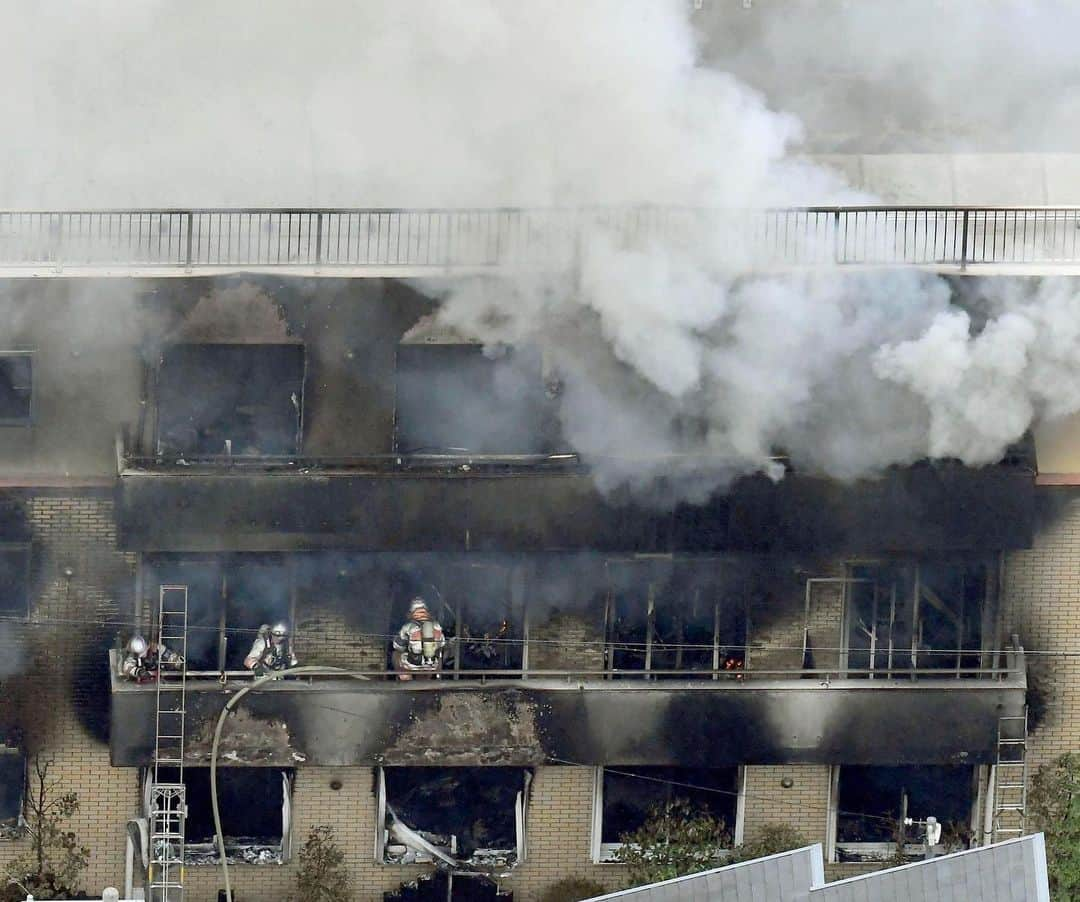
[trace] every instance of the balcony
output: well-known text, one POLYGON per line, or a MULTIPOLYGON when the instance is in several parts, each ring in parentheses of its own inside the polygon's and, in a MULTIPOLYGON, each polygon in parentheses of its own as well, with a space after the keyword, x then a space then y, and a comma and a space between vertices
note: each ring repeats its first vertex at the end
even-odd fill
MULTIPOLYGON (((985 764, 994 761, 999 717, 1023 713, 1026 685, 1023 649, 1014 644, 997 667, 947 670, 921 667, 886 672, 848 669, 651 670, 461 670, 437 680, 400 682, 382 670, 281 679, 247 695, 226 722, 220 754, 227 763, 288 767, 300 765, 535 765, 547 763, 703 766, 782 763, 857 764, 985 764), (926 730, 930 724, 948 724, 948 729, 926 730)), ((116 766, 148 765, 154 753, 155 684, 136 685, 118 676, 116 652, 111 653, 111 759, 116 766)), ((200 672, 187 675, 186 760, 193 765, 208 764, 213 729, 227 699, 251 680, 249 673, 200 672)))
POLYGON ((1075 270, 1080 264, 1080 209, 1068 207, 928 207, 882 206, 819 207, 758 211, 729 211, 654 207, 599 209, 155 209, 0 212, 0 271, 12 276, 166 276, 213 275, 241 271, 331 277, 411 277, 521 269, 564 270, 573 266, 582 251, 582 236, 598 230, 628 245, 661 240, 682 248, 699 243, 718 264, 737 263, 743 270, 817 266, 917 266, 944 272, 1022 273, 1075 270))
MULTIPOLYGON (((532 455, 389 455, 349 458, 189 456, 179 460, 125 454, 118 450, 117 510, 122 548, 136 552, 275 551, 347 548, 366 550, 622 550, 649 553, 744 551, 955 551, 1030 547, 1034 518, 1034 476, 1028 468, 1011 463, 975 469, 948 462, 891 470, 878 479, 848 484, 792 473, 778 484, 763 477, 744 478, 702 505, 681 504, 664 513, 638 504, 628 493, 602 494, 596 487, 587 461, 574 454, 532 455)), ((702 459, 697 463, 704 471, 723 462, 702 459)))

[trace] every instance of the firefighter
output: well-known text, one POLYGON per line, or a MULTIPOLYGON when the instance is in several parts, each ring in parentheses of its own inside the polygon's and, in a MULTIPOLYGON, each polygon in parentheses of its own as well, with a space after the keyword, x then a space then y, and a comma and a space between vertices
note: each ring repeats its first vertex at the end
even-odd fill
POLYGON ((422 675, 429 678, 434 677, 441 670, 446 641, 441 625, 433 619, 423 598, 417 597, 411 601, 409 608, 409 619, 401 628, 393 641, 394 652, 393 659, 400 680, 410 680, 416 675, 422 675))
POLYGON ((288 626, 282 621, 271 626, 266 624, 262 625, 249 653, 244 662, 244 666, 259 676, 297 666, 298 660, 292 649, 288 626))
POLYGON ((122 664, 123 675, 138 682, 148 682, 156 678, 161 667, 179 670, 184 664, 184 657, 157 643, 148 643, 143 636, 136 634, 129 641, 125 649, 125 654, 122 664))

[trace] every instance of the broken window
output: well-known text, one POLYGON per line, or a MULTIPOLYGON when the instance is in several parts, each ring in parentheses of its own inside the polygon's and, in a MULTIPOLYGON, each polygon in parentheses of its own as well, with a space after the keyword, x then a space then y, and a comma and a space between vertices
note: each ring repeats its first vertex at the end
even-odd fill
POLYGON ((520 601, 515 603, 512 590, 512 568, 498 563, 474 562, 455 566, 446 573, 444 597, 452 612, 451 621, 442 623, 452 641, 449 645, 447 666, 458 672, 482 670, 521 670, 523 654, 523 611, 520 601))
POLYGON ((284 558, 271 555, 240 554, 223 556, 159 556, 149 561, 150 574, 146 581, 153 611, 157 609, 158 586, 163 585, 183 585, 188 587, 187 630, 187 659, 189 671, 240 671, 261 625, 282 621, 292 624, 292 589, 291 570, 284 558))
POLYGON ((26 755, 22 750, 6 746, 0 746, 0 838, 8 838, 18 836, 21 832, 22 809, 26 784, 26 755))
POLYGON ((485 454, 516 453, 546 453, 553 450, 551 404, 546 395, 539 352, 509 348, 487 349, 477 344, 403 344, 399 345, 397 362, 396 447, 400 453, 468 452, 485 454))
MULTIPOLYGON (((291 813, 291 790, 294 772, 290 769, 251 767, 219 767, 217 772, 219 805, 226 855, 230 863, 279 864, 288 859, 291 813)), ((210 788, 210 771, 208 767, 185 767, 183 773, 187 813, 184 826, 185 844, 185 862, 189 864, 218 864, 210 788)), ((160 782, 176 781, 176 770, 162 769, 159 775, 160 782)), ((150 774, 145 781, 145 806, 149 807, 150 774)))
POLYGON ((904 818, 922 821, 933 815, 943 827, 943 842, 966 845, 970 832, 976 793, 974 768, 942 766, 842 766, 836 778, 836 846, 838 860, 887 858, 895 853, 900 842, 905 843, 905 854, 921 854, 924 831, 917 825, 904 827, 904 818))
POLYGON ((608 666, 614 670, 642 670, 656 673, 657 678, 685 678, 701 671, 710 676, 716 671, 741 669, 745 655, 747 619, 744 594, 730 592, 724 584, 722 566, 718 561, 628 559, 608 561, 609 599, 607 612, 608 666))
POLYGON ((680 800, 687 800, 696 812, 713 817, 722 822, 734 843, 738 827, 740 784, 740 771, 739 767, 707 768, 614 766, 600 769, 596 790, 596 822, 594 826, 594 860, 611 860, 626 836, 644 825, 653 809, 680 800))
POLYGON ((29 590, 30 560, 30 546, 26 544, 1 544, 0 549, 0 616, 24 618, 29 617, 30 594, 29 590))
POLYGON ((32 381, 33 359, 32 352, 0 352, 0 425, 28 425, 32 419, 32 381))
POLYGON ((305 357, 303 344, 178 344, 167 347, 161 356, 157 387, 158 396, 157 449, 159 454, 263 456, 297 454, 301 443, 305 357))
POLYGON ((524 858, 525 822, 531 771, 522 768, 496 767, 389 767, 378 770, 378 803, 385 827, 381 834, 379 859, 385 863, 400 864, 423 862, 441 862, 453 868, 461 867, 500 868, 514 865, 524 858))
POLYGON ((906 563, 887 562, 858 564, 850 567, 850 578, 845 584, 845 629, 846 667, 854 671, 848 675, 901 675, 911 668, 951 670, 959 676, 965 676, 964 670, 979 668, 989 585, 989 569, 985 561, 958 560, 906 563))

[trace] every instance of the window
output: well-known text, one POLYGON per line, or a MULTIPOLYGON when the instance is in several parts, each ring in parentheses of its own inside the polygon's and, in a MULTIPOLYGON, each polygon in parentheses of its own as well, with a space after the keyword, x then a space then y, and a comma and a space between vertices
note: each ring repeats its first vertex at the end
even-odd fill
MULTIPOLYGON (((876 766, 844 766, 839 768, 834 792, 837 860, 871 860, 891 857, 896 852, 899 829, 905 817, 918 821, 933 815, 943 825, 943 841, 952 838, 954 842, 969 835, 976 795, 975 770, 971 767, 925 766, 882 767, 876 766)), ((922 832, 914 826, 905 829, 905 853, 920 854, 922 850, 922 832)))
POLYGON ((20 835, 24 794, 26 786, 26 755, 22 750, 0 745, 0 838, 10 838, 20 835))
MULTIPOLYGON (((230 863, 279 864, 288 859, 290 839, 292 770, 254 767, 218 767, 218 793, 226 853, 230 863)), ((218 860, 211 802, 209 767, 186 767, 183 773, 187 810, 185 821, 185 862, 189 864, 216 864, 218 860)), ((160 782, 176 781, 176 772, 163 768, 160 782)), ((145 807, 149 807, 150 773, 145 780, 145 807)))
POLYGON ((440 861, 451 866, 502 867, 514 865, 524 859, 525 822, 531 773, 528 769, 504 767, 387 767, 378 771, 378 809, 384 825, 377 843, 377 860, 393 865, 440 861))
POLYGON ((29 425, 32 420, 32 381, 33 359, 32 352, 0 352, 0 425, 29 425))
POLYGON ((531 351, 502 349, 495 353, 475 344, 400 344, 397 363, 396 446, 400 453, 442 452, 501 453, 545 453, 553 449, 551 404, 545 394, 540 355, 531 351))
POLYGON ((594 861, 612 861, 625 835, 639 829, 646 821, 652 808, 681 799, 688 800, 694 808, 723 822, 734 844, 741 841, 743 781, 738 767, 710 768, 613 766, 598 769, 594 801, 593 855, 594 861))
POLYGON ((985 560, 932 561, 917 563, 871 563, 852 565, 846 591, 844 639, 847 667, 863 673, 849 675, 901 675, 910 668, 950 670, 959 676, 971 676, 963 671, 979 668, 982 643, 982 624, 989 592, 989 568, 985 560))
POLYGON ((304 346, 297 344, 177 344, 164 349, 158 373, 158 396, 157 449, 159 454, 220 455, 255 456, 297 454, 300 449, 305 366, 304 346))
POLYGON ((283 557, 250 554, 224 556, 161 556, 148 561, 150 573, 146 581, 153 611, 157 609, 158 585, 185 585, 188 589, 187 662, 190 671, 240 671, 260 625, 282 621, 292 624, 291 569, 283 557))
POLYGON ((515 603, 512 597, 512 568, 500 564, 479 562, 463 564, 449 568, 444 574, 442 591, 450 621, 442 624, 453 641, 448 645, 446 668, 456 671, 497 670, 517 670, 522 668, 523 654, 523 612, 521 602, 515 603))
POLYGON ((688 678, 695 671, 705 671, 706 676, 726 668, 739 669, 745 661, 746 625, 745 596, 727 591, 722 583, 722 565, 716 560, 668 560, 629 559, 609 561, 607 566, 610 591, 607 614, 608 668, 615 670, 659 671, 655 678, 688 678))
POLYGON ((29 618, 30 594, 29 590, 30 574, 30 546, 26 544, 0 544, 0 616, 10 618, 29 618))

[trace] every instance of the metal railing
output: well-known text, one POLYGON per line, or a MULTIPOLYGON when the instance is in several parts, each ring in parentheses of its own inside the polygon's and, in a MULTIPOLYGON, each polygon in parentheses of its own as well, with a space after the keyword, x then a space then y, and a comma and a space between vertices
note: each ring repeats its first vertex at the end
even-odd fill
POLYGON ((0 211, 0 267, 62 272, 66 270, 302 268, 306 271, 400 268, 441 270, 521 266, 561 269, 573 266, 594 236, 623 247, 644 247, 654 243, 722 264, 747 266, 914 265, 960 268, 979 265, 1056 266, 1080 263, 1080 207, 851 206, 735 211, 663 207, 592 209, 163 209, 82 211, 0 211))

